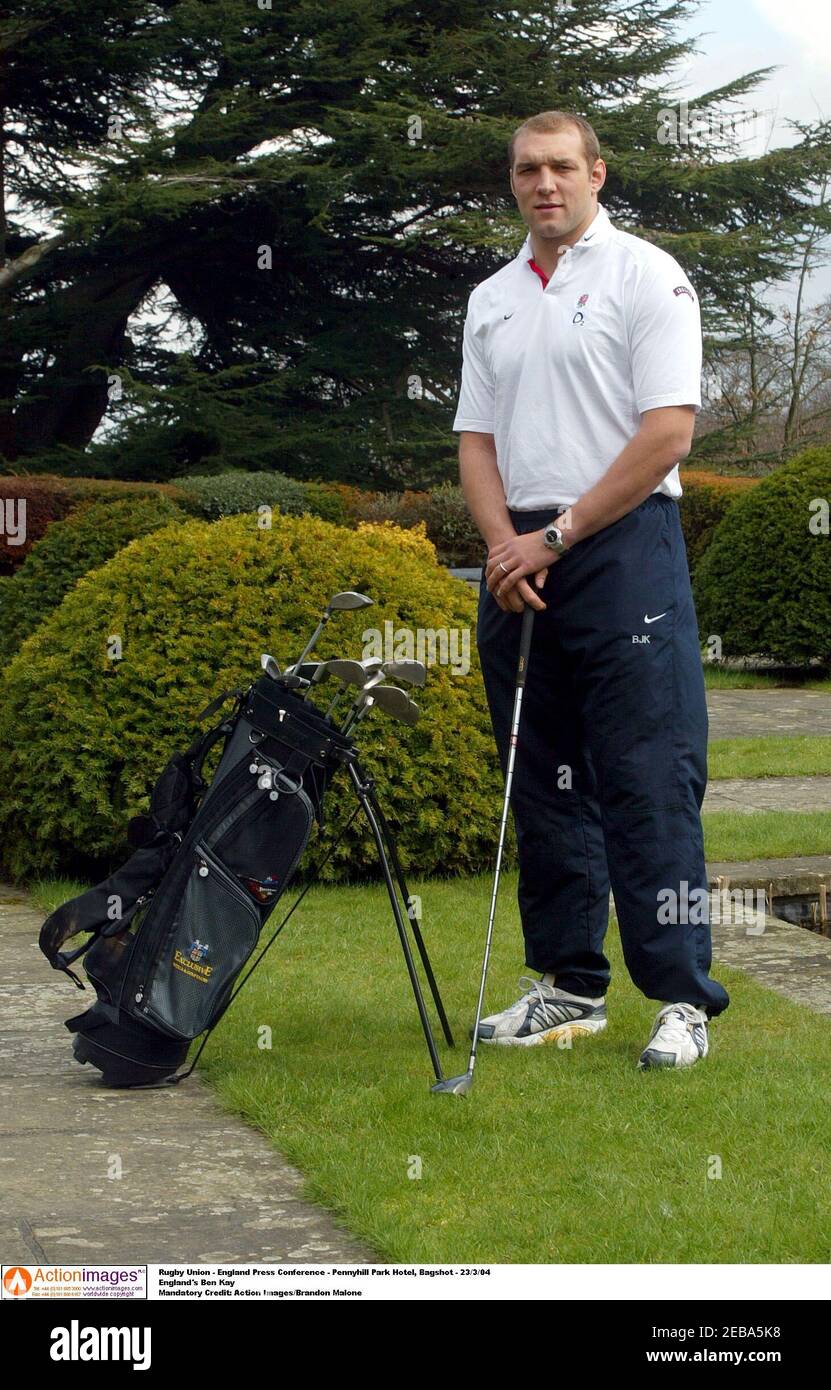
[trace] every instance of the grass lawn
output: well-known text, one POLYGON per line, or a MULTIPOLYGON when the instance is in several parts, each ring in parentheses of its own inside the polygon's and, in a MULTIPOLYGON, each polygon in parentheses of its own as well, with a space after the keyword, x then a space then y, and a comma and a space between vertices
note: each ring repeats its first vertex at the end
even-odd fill
POLYGON ((785 811, 745 812, 719 811, 703 813, 702 818, 707 859, 711 861, 729 861, 828 854, 831 850, 831 811, 806 812, 785 811))
MULTIPOLYGON (((614 971, 607 1032, 567 1048, 481 1049, 475 1089, 467 1099, 429 1094, 430 1069, 383 888, 373 886, 312 890, 206 1049, 200 1066, 227 1107, 261 1129, 306 1176, 306 1195, 331 1209, 386 1260, 426 1262, 785 1262, 827 1262, 831 1198, 826 1180, 831 1114, 826 1102, 831 1043, 828 1020, 774 996, 738 972, 716 967, 733 1005, 712 1027, 708 1062, 688 1072, 640 1075, 634 1067, 658 1007, 635 990, 626 976, 614 923, 607 944, 614 971), (270 1051, 258 1046, 264 1024, 273 1030, 270 1051)), ((410 885, 423 896, 425 933, 457 1041, 456 1050, 440 1049, 448 1075, 465 1069, 491 882, 487 876, 410 885)), ((516 997, 522 965, 514 872, 503 877, 487 1003, 493 1009, 516 997)), ((725 857, 743 857, 747 848, 734 838, 747 824, 788 817, 719 815, 725 857)), ((66 880, 40 884, 31 896, 46 911, 81 888, 66 880)))
MULTIPOLYGON (((263 1130, 306 1175, 308 1196, 328 1206, 387 1260, 429 1262, 827 1262, 831 1198, 826 1180, 831 1114, 826 1102, 831 1040, 829 1021, 778 998, 735 971, 716 969, 732 994, 732 1008, 712 1028, 708 1062, 688 1072, 640 1075, 634 1067, 658 1006, 638 995, 623 970, 616 930, 609 931, 614 975, 607 1032, 569 1048, 481 1049, 475 1090, 467 1099, 429 1094, 430 1069, 382 889, 313 890, 203 1054, 204 1070, 226 1105, 263 1130), (272 1027, 272 1050, 258 1049, 258 1028, 272 1027), (708 1179, 718 1160, 722 1177, 708 1179)), ((490 887, 489 877, 423 884, 425 930, 458 1045, 441 1051, 449 1074, 465 1069, 467 1027, 472 1020, 490 887)), ((514 874, 504 879, 488 995, 491 1008, 515 999, 522 969, 514 874)))
POLYGON ((759 671, 735 670, 717 666, 704 662, 705 686, 709 689, 791 689, 831 693, 831 678, 825 675, 801 679, 796 676, 790 677, 759 671))
POLYGON ((752 737, 711 740, 708 749, 708 766, 710 779, 776 777, 824 775, 831 775, 831 736, 818 735, 752 737))

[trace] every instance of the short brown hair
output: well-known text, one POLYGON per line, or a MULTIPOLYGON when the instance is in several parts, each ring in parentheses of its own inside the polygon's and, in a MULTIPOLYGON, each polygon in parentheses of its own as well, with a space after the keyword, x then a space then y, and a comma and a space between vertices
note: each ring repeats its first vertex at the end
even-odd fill
POLYGON ((578 128, 581 134, 584 155, 590 171, 600 155, 600 145, 596 134, 590 123, 582 116, 576 113, 557 110, 551 110, 536 114, 525 121, 514 130, 508 145, 509 167, 513 171, 515 146, 517 138, 524 131, 551 132, 559 130, 565 126, 572 125, 578 128))

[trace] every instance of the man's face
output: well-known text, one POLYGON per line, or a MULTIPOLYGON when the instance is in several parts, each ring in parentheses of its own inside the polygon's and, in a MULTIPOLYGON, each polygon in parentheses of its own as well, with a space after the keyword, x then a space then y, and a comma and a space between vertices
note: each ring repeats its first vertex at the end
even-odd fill
POLYGON ((579 128, 568 126, 554 132, 524 132, 517 138, 510 184, 523 220, 535 236, 556 241, 567 237, 592 218, 595 206, 592 195, 604 185, 606 169, 602 160, 597 160, 591 169, 587 164, 579 128))

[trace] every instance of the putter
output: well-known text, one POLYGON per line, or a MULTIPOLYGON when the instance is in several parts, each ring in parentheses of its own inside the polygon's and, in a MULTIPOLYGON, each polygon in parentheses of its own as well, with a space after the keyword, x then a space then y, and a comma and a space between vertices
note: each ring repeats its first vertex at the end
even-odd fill
POLYGON ((291 666, 286 669, 292 674, 305 660, 316 644, 324 628, 335 611, 353 610, 372 605, 373 601, 368 597, 355 591, 345 591, 334 594, 328 602, 313 634, 297 661, 291 666))
POLYGON ((526 604, 522 620, 518 667, 510 739, 504 797, 486 940, 473 1036, 467 1071, 463 1074, 436 1082, 431 1088, 433 1093, 440 1094, 466 1095, 472 1088, 479 1038, 479 1028, 482 1012, 493 933, 498 889, 512 785, 522 703, 529 659, 535 609, 526 604))

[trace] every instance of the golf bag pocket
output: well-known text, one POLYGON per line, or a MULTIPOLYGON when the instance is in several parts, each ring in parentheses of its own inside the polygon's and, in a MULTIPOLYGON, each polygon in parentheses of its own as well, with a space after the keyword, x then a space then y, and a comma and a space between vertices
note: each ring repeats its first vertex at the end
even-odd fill
POLYGON ((240 970, 256 946, 264 915, 248 890, 203 840, 192 849, 192 863, 168 940, 146 985, 136 993, 137 1013, 149 1022, 179 1037, 193 1039, 206 1029, 225 1001, 240 970))

